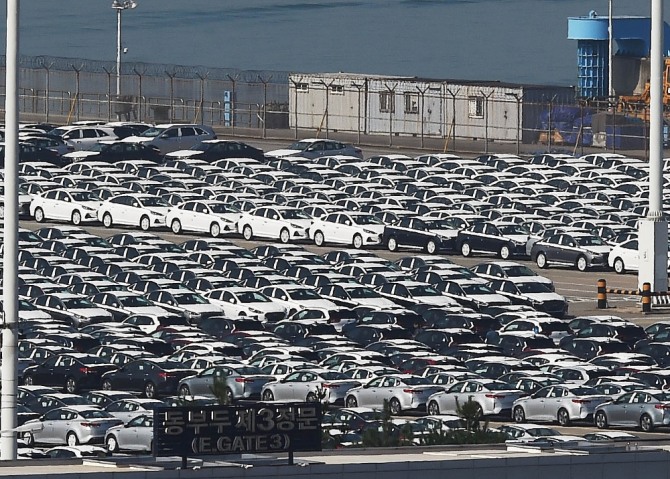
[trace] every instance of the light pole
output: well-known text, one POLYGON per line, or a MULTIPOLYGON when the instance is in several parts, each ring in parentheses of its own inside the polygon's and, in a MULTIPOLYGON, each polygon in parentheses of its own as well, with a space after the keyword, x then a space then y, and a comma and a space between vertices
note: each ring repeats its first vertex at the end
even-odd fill
POLYGON ((122 42, 122 11, 128 9, 133 9, 137 7, 137 3, 133 0, 114 0, 111 7, 117 11, 117 44, 116 67, 117 72, 116 79, 116 92, 117 98, 120 94, 121 74, 120 70, 121 66, 122 42))

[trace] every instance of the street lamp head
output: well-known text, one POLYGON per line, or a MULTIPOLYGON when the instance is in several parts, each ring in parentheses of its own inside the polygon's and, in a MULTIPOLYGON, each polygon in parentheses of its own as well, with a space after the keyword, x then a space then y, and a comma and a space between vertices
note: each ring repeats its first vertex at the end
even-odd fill
POLYGON ((137 3, 133 0, 114 0, 112 4, 112 8, 118 10, 133 9, 137 7, 137 3))

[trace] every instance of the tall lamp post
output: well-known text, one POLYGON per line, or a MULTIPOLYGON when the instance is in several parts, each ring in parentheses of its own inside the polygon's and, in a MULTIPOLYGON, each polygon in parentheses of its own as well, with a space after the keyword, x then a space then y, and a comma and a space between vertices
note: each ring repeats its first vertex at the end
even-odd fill
POLYGON ((121 76, 120 68, 121 68, 122 40, 122 11, 128 9, 133 9, 137 7, 137 3, 133 0, 114 0, 111 7, 117 11, 117 44, 116 67, 117 72, 116 75, 116 92, 117 98, 120 94, 121 76))

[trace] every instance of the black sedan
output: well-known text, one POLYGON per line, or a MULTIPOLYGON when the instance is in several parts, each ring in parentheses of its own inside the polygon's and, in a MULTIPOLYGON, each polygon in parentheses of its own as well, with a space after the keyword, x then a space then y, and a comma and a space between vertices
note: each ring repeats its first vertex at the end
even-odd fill
POLYGON ((242 142, 231 140, 206 140, 199 143, 187 150, 181 150, 169 153, 165 157, 166 161, 180 158, 199 159, 209 162, 213 162, 221 159, 238 158, 248 158, 260 161, 264 160, 264 151, 242 142))
POLYGON ((401 247, 421 248, 430 254, 432 254, 443 251, 452 251, 454 248, 454 238, 457 231, 449 227, 444 220, 431 218, 403 218, 395 225, 387 225, 382 236, 382 244, 385 244, 390 251, 395 251, 401 247))
POLYGON ((91 161, 99 161, 109 163, 126 160, 146 160, 154 162, 159 162, 161 158, 160 152, 156 148, 140 143, 127 142, 118 140, 106 140, 94 144, 86 150, 76 151, 62 156, 66 162, 91 161))
POLYGON ((23 380, 26 385, 38 385, 62 388, 65 392, 73 394, 83 390, 98 389, 101 384, 101 378, 104 373, 117 369, 112 365, 107 363, 98 357, 82 353, 66 353, 49 357, 41 364, 27 367, 23 374, 23 380))
POLYGON ((116 390, 143 393, 145 397, 152 399, 163 396, 177 395, 179 382, 186 377, 196 374, 196 371, 184 368, 182 364, 174 361, 141 359, 127 364, 118 370, 109 372, 102 377, 102 389, 107 390, 116 390))
POLYGON ((529 238, 529 231, 522 226, 512 223, 495 224, 488 222, 476 224, 464 230, 459 231, 456 239, 457 247, 463 256, 471 256, 473 252, 493 253, 498 255, 501 259, 508 259, 514 256, 526 256, 526 244, 529 238))
POLYGON ((551 263, 575 266, 580 271, 584 271, 593 266, 607 266, 609 253, 611 249, 602 239, 589 233, 573 232, 575 233, 559 233, 537 242, 532 247, 530 253, 531 259, 535 261, 539 268, 546 268, 551 263))

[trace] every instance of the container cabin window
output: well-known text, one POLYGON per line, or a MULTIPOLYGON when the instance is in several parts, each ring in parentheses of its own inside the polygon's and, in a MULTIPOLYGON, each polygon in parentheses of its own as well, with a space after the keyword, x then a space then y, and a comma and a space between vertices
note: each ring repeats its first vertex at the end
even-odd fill
POLYGON ((342 85, 331 85, 330 89, 333 94, 343 95, 344 93, 344 86, 342 85))
POLYGON ((394 97, 392 93, 387 91, 383 91, 385 92, 380 92, 379 96, 380 100, 380 112, 390 113, 394 113, 395 109, 394 101, 394 97))
POLYGON ((405 105, 405 113, 410 114, 418 114, 419 110, 418 103, 418 94, 406 92, 404 95, 405 105))
POLYGON ((480 97, 469 97, 469 118, 484 118, 484 97, 478 96, 480 97))
POLYGON ((298 92, 305 93, 309 92, 309 85, 306 83, 296 83, 296 91, 298 92))

